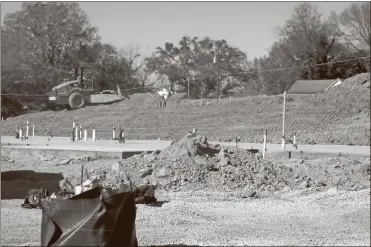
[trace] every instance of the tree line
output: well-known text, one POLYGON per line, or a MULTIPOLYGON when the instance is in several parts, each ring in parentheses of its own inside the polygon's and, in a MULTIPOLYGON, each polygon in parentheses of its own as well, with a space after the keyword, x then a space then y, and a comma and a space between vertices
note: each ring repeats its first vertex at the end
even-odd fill
MULTIPOLYGON (((112 45, 102 42, 98 29, 92 26, 86 13, 79 7, 78 3, 66 2, 24 2, 20 11, 6 14, 1 30, 1 38, 2 64, 1 68, 2 94, 13 93, 43 94, 65 80, 77 79, 80 69, 84 68, 84 76, 96 90, 114 89, 117 83, 122 89, 142 88, 151 83, 167 81, 173 89, 189 91, 192 98, 204 98, 213 96, 219 92, 223 95, 231 91, 251 91, 269 94, 277 94, 290 87, 296 79, 329 79, 341 77, 346 78, 352 75, 369 71, 369 59, 340 63, 335 62, 370 55, 370 2, 352 3, 341 13, 332 13, 328 18, 324 18, 315 5, 310 3, 302 3, 296 6, 291 17, 276 30, 279 38, 270 48, 266 56, 255 58, 249 58, 246 53, 224 40, 214 40, 209 37, 182 37, 178 44, 165 43, 163 47, 158 47, 147 57, 141 55, 138 48, 132 46, 127 49, 120 49, 112 45), (299 69, 283 70, 279 69, 292 67, 303 67, 299 69), (315 66, 324 63, 328 65, 315 66)), ((2 96, 2 112, 4 107, 17 99, 2 96)))

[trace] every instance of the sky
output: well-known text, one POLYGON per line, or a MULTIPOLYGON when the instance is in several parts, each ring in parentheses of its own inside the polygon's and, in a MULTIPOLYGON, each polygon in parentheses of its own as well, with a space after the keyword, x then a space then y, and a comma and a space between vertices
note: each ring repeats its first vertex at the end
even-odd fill
MULTIPOLYGON (((97 27, 103 42, 111 43, 119 48, 128 48, 132 43, 135 48, 138 44, 143 55, 148 55, 158 46, 164 46, 165 42, 178 43, 183 36, 209 37, 214 40, 225 39, 229 44, 237 47, 244 52, 246 52, 249 59, 267 54, 270 46, 278 39, 274 31, 278 25, 283 25, 290 17, 294 8, 300 2, 169 2, 101 2, 79 2, 81 9, 85 11, 89 17, 91 24, 97 27)), ((340 13, 352 2, 315 2, 319 10, 325 17, 333 11, 340 13)), ((5 13, 14 12, 21 9, 21 2, 1 2, 1 24, 3 21, 5 13)))

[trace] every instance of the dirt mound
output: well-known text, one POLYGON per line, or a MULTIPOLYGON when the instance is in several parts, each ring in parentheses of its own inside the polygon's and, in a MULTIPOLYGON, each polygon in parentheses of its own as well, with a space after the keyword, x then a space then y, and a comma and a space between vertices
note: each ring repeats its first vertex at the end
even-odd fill
POLYGON ((370 73, 364 73, 353 76, 347 79, 341 84, 339 86, 341 85, 341 87, 358 87, 360 86, 365 87, 369 87, 370 83, 370 73))
MULTIPOLYGON (((205 136, 198 135, 194 137, 186 136, 161 152, 143 153, 121 161, 110 166, 105 166, 99 169, 93 169, 89 171, 88 177, 97 177, 103 185, 117 187, 128 186, 130 180, 134 185, 145 184, 152 184, 161 189, 174 191, 208 189, 227 191, 243 189, 243 195, 247 197, 288 189, 304 189, 312 187, 323 189, 335 186, 339 189, 350 190, 358 190, 369 187, 370 171, 369 159, 364 161, 341 158, 331 159, 322 159, 311 161, 303 161, 297 160, 297 164, 291 165, 279 164, 273 161, 262 160, 259 153, 255 154, 251 151, 234 147, 223 147, 209 144, 205 136)), ((71 179, 76 185, 79 181, 79 177, 77 176, 71 179)))
POLYGON ((62 174, 52 173, 45 173, 37 172, 29 170, 11 171, 1 172, 1 195, 2 199, 23 199, 27 196, 30 189, 34 189, 45 188, 51 192, 59 191, 59 181, 63 179, 62 174))

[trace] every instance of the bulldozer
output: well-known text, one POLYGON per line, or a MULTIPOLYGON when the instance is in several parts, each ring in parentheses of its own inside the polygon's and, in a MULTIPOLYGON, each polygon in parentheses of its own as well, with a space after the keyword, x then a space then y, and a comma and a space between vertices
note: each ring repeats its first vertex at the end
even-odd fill
POLYGON ((54 103, 58 105, 70 107, 72 109, 77 109, 82 108, 88 105, 100 104, 104 104, 117 102, 125 99, 126 97, 122 95, 119 85, 116 85, 116 91, 112 90, 105 90, 101 92, 95 91, 92 83, 90 88, 84 79, 83 74, 83 69, 79 69, 81 70, 81 75, 74 80, 64 82, 52 88, 52 90, 47 93, 48 99, 49 102, 54 103))

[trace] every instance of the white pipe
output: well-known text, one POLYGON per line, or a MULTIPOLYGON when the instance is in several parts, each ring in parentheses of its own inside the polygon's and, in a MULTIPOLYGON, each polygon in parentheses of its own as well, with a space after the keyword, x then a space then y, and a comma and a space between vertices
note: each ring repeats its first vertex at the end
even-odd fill
POLYGON ((25 135, 26 138, 24 138, 28 140, 29 132, 29 121, 27 121, 26 124, 26 135, 25 133, 26 137, 25 135))
POLYGON ((78 141, 78 136, 79 138, 78 132, 78 128, 76 125, 74 131, 75 129, 75 141, 78 141))
POLYGON ((112 135, 112 139, 114 140, 116 136, 115 131, 115 126, 113 126, 112 135))
POLYGON ((34 140, 35 134, 35 126, 33 123, 32 128, 32 137, 34 140))
POLYGON ((96 141, 96 131, 94 128, 92 131, 92 140, 95 141, 96 141))
POLYGON ((87 130, 85 128, 84 133, 84 141, 88 140, 87 139, 87 130))
POLYGON ((282 132, 282 150, 286 149, 285 148, 285 115, 286 99, 286 91, 284 91, 283 98, 283 113, 282 118, 283 116, 282 132))
POLYGON ((267 135, 267 131, 266 129, 264 133, 263 144, 263 160, 265 158, 266 154, 266 147, 267 135))
POLYGON ((124 144, 125 142, 125 133, 126 132, 122 131, 122 138, 124 144))
POLYGON ((20 129, 19 132, 19 138, 22 139, 22 133, 23 135, 22 130, 23 129, 20 129))
POLYGON ((296 133, 294 133, 293 140, 294 145, 296 145, 296 133))
POLYGON ((80 126, 79 129, 79 139, 82 140, 82 126, 80 126))

